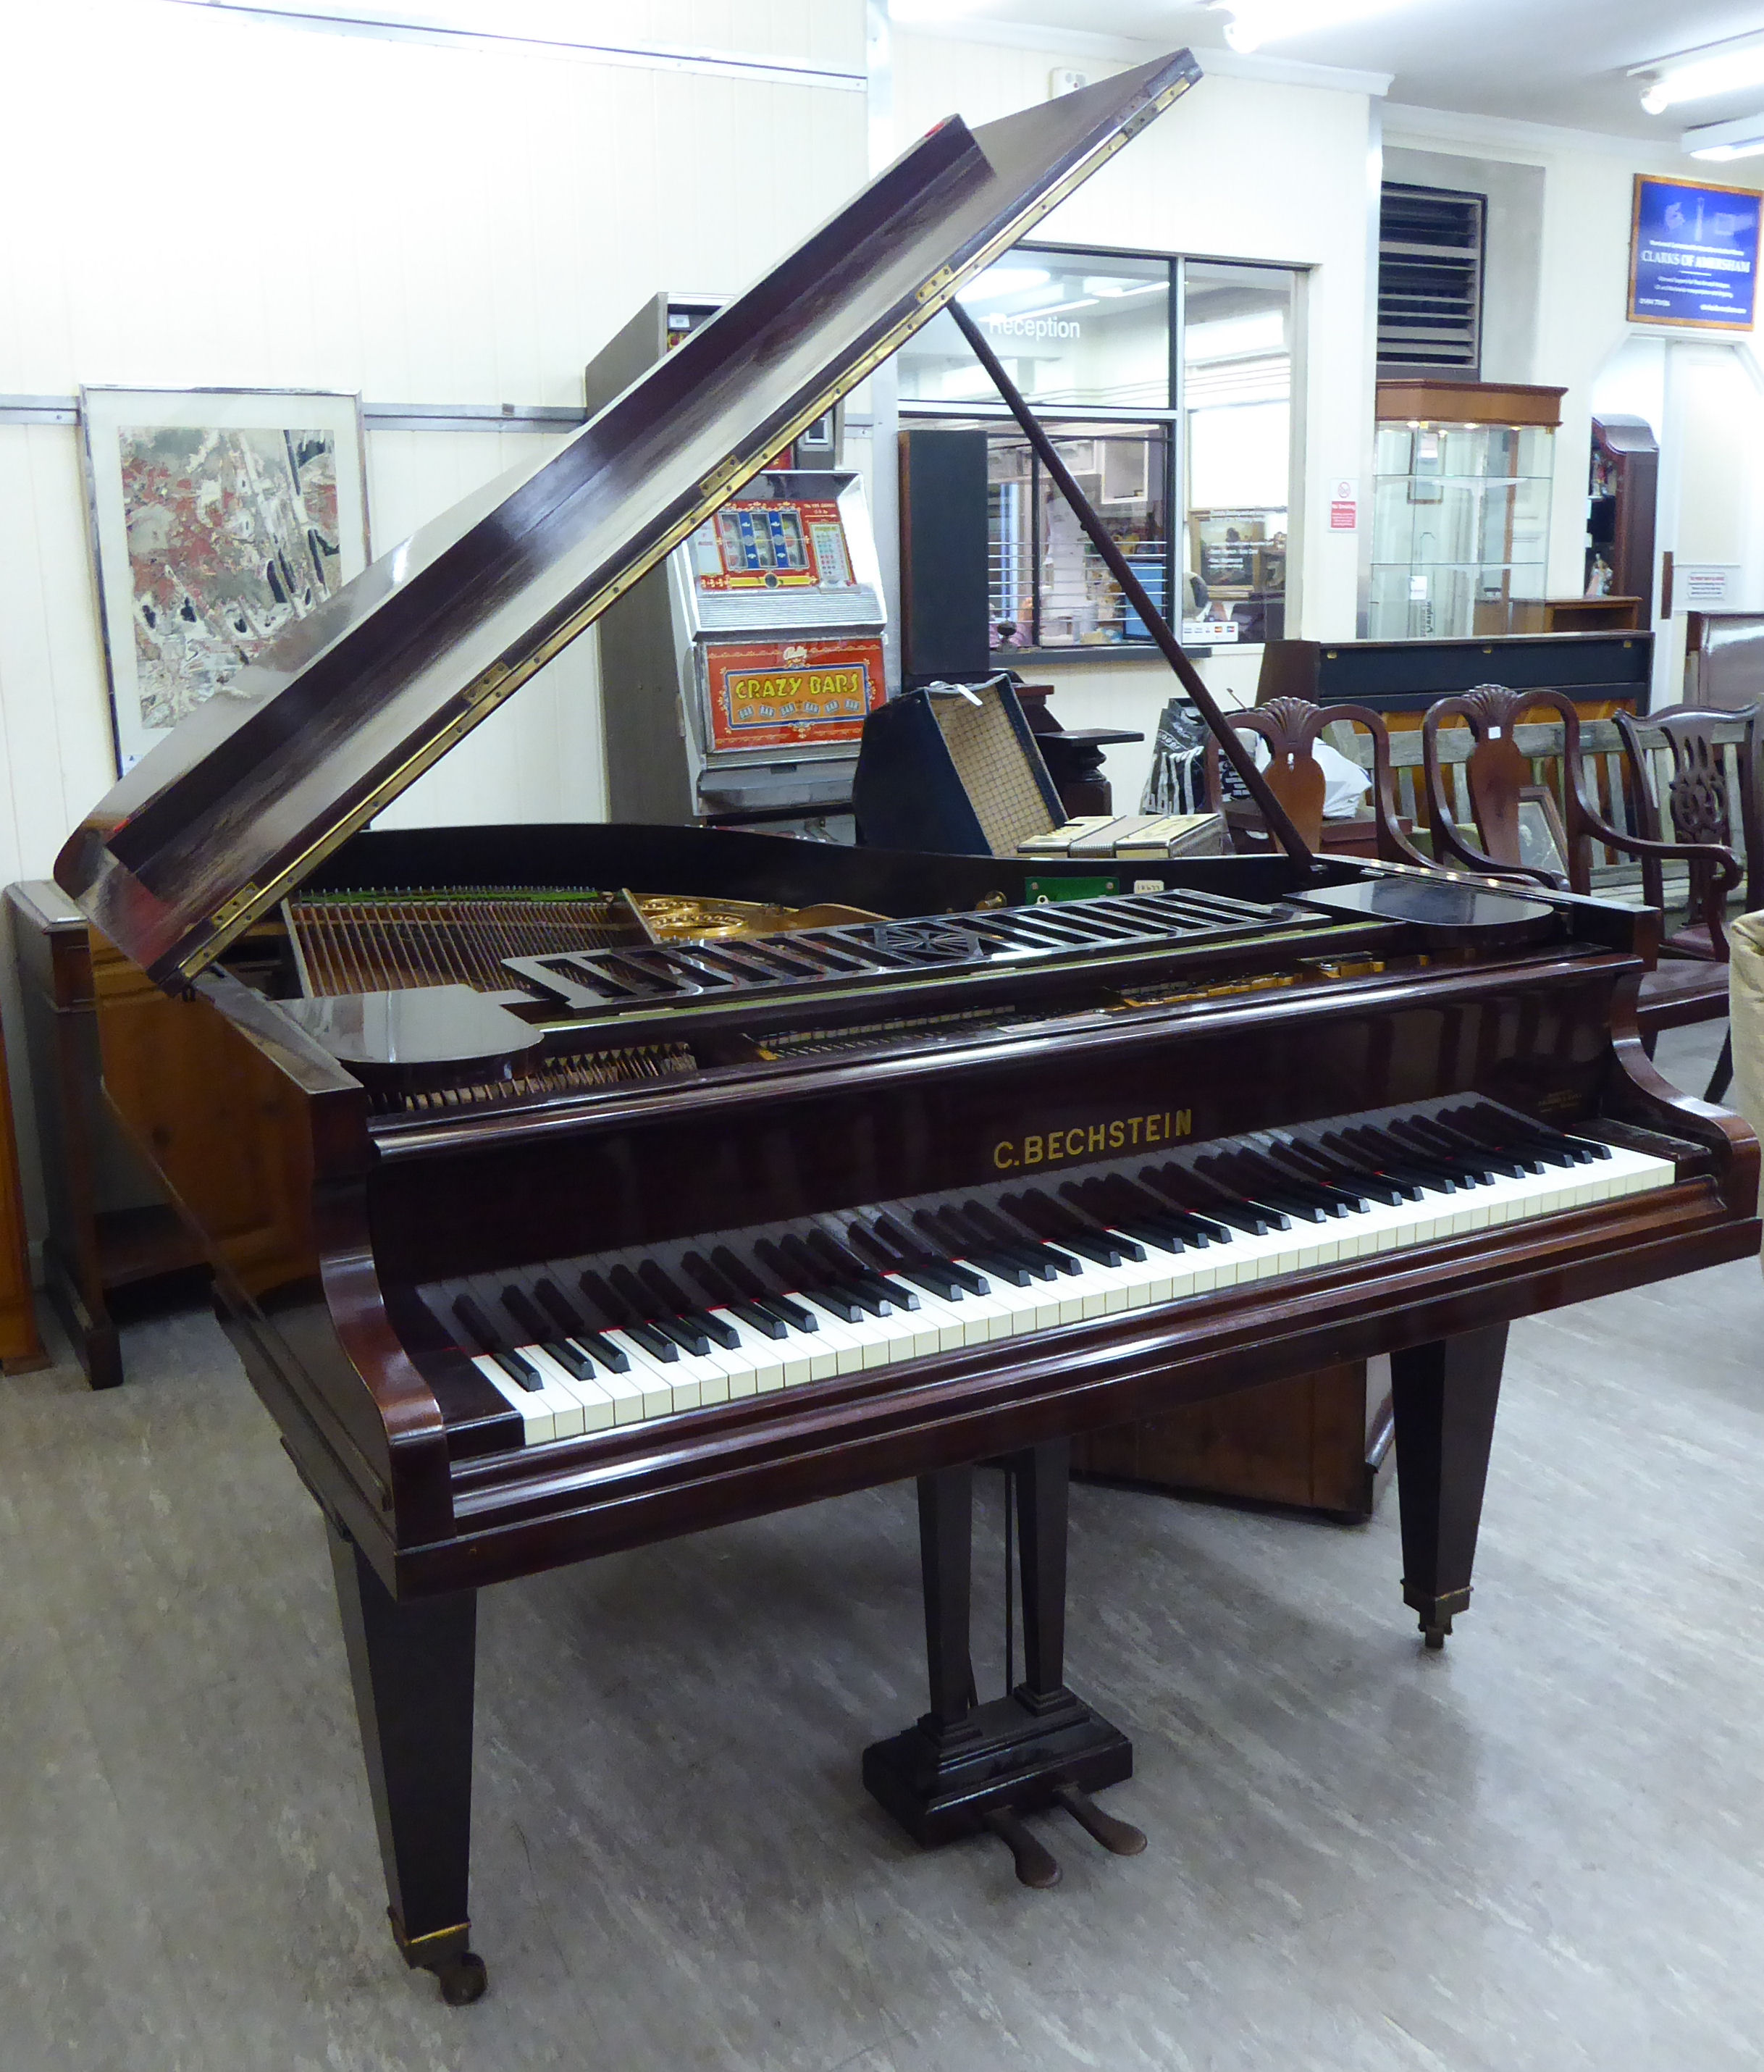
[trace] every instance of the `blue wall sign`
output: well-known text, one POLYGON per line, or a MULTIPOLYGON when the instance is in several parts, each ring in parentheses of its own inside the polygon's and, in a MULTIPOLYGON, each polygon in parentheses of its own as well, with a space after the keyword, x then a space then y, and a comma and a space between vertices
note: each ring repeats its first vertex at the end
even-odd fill
POLYGON ((1725 331, 1749 331, 1754 327, 1760 235, 1761 195, 1756 191, 1637 175, 1634 187, 1628 316, 1630 322, 1725 331))

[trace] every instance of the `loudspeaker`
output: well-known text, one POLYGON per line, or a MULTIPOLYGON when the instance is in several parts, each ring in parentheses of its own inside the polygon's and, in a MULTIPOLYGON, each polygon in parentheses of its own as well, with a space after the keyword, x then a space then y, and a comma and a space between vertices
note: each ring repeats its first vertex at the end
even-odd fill
POLYGON ((987 438, 985 431, 914 428, 900 434, 901 604, 903 681, 911 687, 935 680, 979 680, 991 671, 987 438))

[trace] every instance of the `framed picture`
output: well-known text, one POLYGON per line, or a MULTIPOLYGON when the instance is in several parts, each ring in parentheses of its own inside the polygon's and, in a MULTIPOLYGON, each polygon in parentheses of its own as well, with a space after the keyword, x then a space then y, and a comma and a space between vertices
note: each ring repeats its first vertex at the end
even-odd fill
POLYGON ((1714 331, 1750 331, 1754 325, 1756 275, 1760 255, 1761 212, 1764 201, 1758 191, 1655 175, 1634 175, 1627 319, 1631 324, 1651 324, 1714 331))
POLYGON ((1519 861, 1525 867, 1550 871, 1566 883, 1569 875, 1566 837, 1553 795, 1545 784, 1523 787, 1517 807, 1519 861))
POLYGON ((90 387, 81 391, 90 516, 119 771, 127 771, 183 717, 223 686, 282 632, 365 569, 370 557, 360 399, 335 393, 212 389, 171 392, 90 387))

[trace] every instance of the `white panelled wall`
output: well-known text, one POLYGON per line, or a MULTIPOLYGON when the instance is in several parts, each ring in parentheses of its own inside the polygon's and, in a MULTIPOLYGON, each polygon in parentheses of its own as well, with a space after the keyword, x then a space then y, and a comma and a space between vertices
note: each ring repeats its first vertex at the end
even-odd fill
MULTIPOLYGON (((158 0, 56 0, 53 6, 5 10, 0 51, 0 185, 11 199, 0 256, 0 395, 66 397, 82 384, 340 388, 374 404, 580 405, 582 365, 657 289, 734 292, 796 243, 867 175, 863 0, 582 0, 581 34, 794 61, 849 76, 853 87, 611 63, 479 42, 463 46, 321 32, 158 0), (783 142, 805 179, 756 183, 747 169, 783 142)), ((114 779, 105 671, 89 562, 80 435, 76 427, 0 424, 0 882, 47 874, 65 834, 114 779)), ((605 804, 593 636, 576 643, 385 816, 448 823, 596 818, 605 804)), ((545 437, 494 433, 380 431, 368 437, 373 546, 380 553, 494 475, 540 455, 545 437)), ((0 956, 0 989, 34 1224, 40 1202, 11 957, 0 956)))

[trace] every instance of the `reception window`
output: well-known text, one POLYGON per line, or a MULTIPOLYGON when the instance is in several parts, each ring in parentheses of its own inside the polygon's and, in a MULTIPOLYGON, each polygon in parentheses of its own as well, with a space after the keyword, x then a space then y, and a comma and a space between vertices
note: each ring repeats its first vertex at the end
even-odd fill
MULTIPOLYGON (((1192 644, 1260 641, 1283 631, 1289 482, 1294 275, 1287 269, 1022 245, 977 278, 962 298, 1157 606, 1192 644)), ((985 427, 989 434, 993 642, 1005 652, 1147 647, 1152 637, 1000 402, 951 317, 931 323, 899 354, 902 418, 985 427)))

